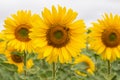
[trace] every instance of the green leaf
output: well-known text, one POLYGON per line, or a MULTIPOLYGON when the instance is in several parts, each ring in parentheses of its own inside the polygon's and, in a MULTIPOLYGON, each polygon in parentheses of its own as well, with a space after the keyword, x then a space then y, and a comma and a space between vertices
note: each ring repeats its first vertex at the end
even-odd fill
POLYGON ((3 62, 7 60, 4 54, 0 54, 0 62, 3 62))
POLYGON ((17 72, 17 66, 16 66, 12 64, 6 63, 2 63, 2 66, 6 69, 10 71, 14 71, 17 72))
POLYGON ((41 76, 39 77, 43 78, 47 78, 46 74, 44 73, 39 75, 41 76))
POLYGON ((72 80, 78 80, 75 76, 70 79, 72 80))
POLYGON ((46 71, 46 76, 48 77, 52 77, 52 71, 46 71))
POLYGON ((35 66, 30 69, 28 71, 29 74, 35 74, 41 69, 37 66, 35 66))

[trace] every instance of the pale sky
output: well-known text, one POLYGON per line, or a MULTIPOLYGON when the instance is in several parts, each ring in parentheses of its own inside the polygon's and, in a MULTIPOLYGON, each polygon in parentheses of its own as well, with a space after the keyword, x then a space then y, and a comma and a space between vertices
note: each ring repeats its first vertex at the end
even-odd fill
POLYGON ((34 13, 42 14, 41 13, 41 12, 44 8, 45 7, 49 8, 50 10, 52 5, 56 5, 54 6, 60 5, 64 7, 64 6, 68 8, 72 8, 74 11, 78 12, 78 16, 77 19, 84 19, 85 22, 87 27, 89 27, 91 23, 91 22, 95 21, 99 18, 101 18, 101 15, 105 14, 103 13, 108 13, 119 14, 120 16, 120 0, 0 0, 0 30, 4 29, 3 28, 5 18, 8 17, 12 14, 13 14, 17 12, 17 10, 30 10, 34 13))

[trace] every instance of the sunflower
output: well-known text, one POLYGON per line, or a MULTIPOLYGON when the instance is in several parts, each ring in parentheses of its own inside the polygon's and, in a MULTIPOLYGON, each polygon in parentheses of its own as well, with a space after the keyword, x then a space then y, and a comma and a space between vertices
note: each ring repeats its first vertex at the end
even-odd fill
POLYGON ((6 46, 13 47, 19 51, 25 51, 31 53, 33 50, 33 46, 31 40, 32 39, 30 39, 28 34, 30 33, 30 29, 32 28, 32 24, 31 23, 36 21, 38 17, 38 15, 34 14, 33 16, 30 11, 26 11, 20 10, 22 11, 18 11, 17 14, 12 14, 11 16, 13 17, 8 17, 5 21, 4 28, 5 26, 5 30, 3 30, 3 32, 6 37, 8 41, 8 45, 6 46))
POLYGON ((120 51, 119 53, 120 49, 120 22, 119 24, 120 20, 120 17, 118 15, 114 15, 113 17, 112 12, 110 15, 106 14, 104 15, 102 20, 98 20, 98 22, 94 22, 93 25, 93 27, 91 29, 90 38, 91 38, 90 42, 91 48, 95 50, 97 53, 97 54, 101 55, 102 59, 112 61, 116 60, 116 58, 120 58, 120 51))
MULTIPOLYGON (((88 56, 81 54, 80 56, 75 58, 74 64, 86 63, 88 67, 86 69, 87 72, 91 74, 93 74, 93 73, 95 70, 95 64, 94 63, 88 56)), ((80 75, 86 76, 83 72, 83 75, 80 71, 76 70, 75 72, 80 75)))
POLYGON ((71 58, 76 56, 79 55, 81 49, 85 47, 85 37, 86 39, 85 30, 85 25, 83 21, 84 20, 80 20, 74 21, 77 15, 78 14, 71 9, 70 8, 67 12, 65 7, 63 8, 60 6, 58 6, 58 10, 54 7, 56 6, 52 6, 52 11, 48 10, 50 9, 44 8, 44 9, 42 13, 42 18, 37 21, 37 23, 33 23, 34 27, 31 29, 32 33, 30 33, 30 38, 34 40, 33 41, 37 48, 38 48, 37 51, 39 53, 39 57, 42 58, 46 58, 46 62, 47 61, 50 63, 60 61, 60 63, 65 63, 71 61, 71 58))
MULTIPOLYGON (((7 63, 16 65, 18 68, 18 72, 20 73, 24 71, 23 66, 24 68, 24 58, 20 53, 20 52, 15 49, 10 48, 6 50, 5 53, 4 53, 8 61, 7 62, 7 63)), ((32 59, 29 59, 26 63, 26 68, 29 69, 33 66, 33 63, 32 59)))

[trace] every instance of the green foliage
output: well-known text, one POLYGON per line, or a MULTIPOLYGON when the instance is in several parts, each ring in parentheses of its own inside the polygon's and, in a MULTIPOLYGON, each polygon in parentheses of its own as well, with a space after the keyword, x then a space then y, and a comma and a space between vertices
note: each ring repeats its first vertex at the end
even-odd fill
MULTIPOLYGON (((83 63, 75 65, 69 63, 67 64, 63 64, 57 63, 56 66, 56 80, 120 80, 120 61, 119 59, 116 61, 112 63, 111 64, 111 74, 108 75, 108 68, 107 61, 103 61, 99 56, 95 54, 95 52, 89 49, 83 49, 82 52, 82 54, 85 54, 89 56, 94 62, 96 66, 96 72, 95 70, 94 75, 89 75, 91 74, 87 73, 85 69, 86 69, 87 65, 83 63), (86 74, 87 74, 86 78, 85 76, 81 76, 75 73, 75 70, 78 70, 86 74)), ((27 59, 33 59, 34 63, 34 64, 31 69, 27 70, 27 75, 26 79, 29 80, 52 80, 52 64, 48 64, 44 59, 41 60, 37 59, 37 54, 29 54, 28 56, 27 54, 27 59)), ((1 54, 0 57, 0 80, 24 80, 25 76, 23 71, 23 73, 18 73, 17 70, 17 66, 10 64, 6 63, 7 60, 4 55, 1 54)))

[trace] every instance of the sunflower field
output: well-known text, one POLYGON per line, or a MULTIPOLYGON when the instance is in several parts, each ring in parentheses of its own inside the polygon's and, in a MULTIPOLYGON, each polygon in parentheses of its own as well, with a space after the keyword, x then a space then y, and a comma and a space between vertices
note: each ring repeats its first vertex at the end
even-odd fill
POLYGON ((5 19, 3 25, 4 25, 4 29, 0 31, 0 80, 120 80, 120 15, 111 13, 104 13, 101 18, 97 20, 92 22, 92 26, 88 28, 87 28, 84 20, 82 19, 78 19, 77 17, 78 13, 71 8, 67 8, 59 5, 54 7, 54 5, 49 9, 45 7, 41 13, 39 14, 35 13, 31 13, 33 12, 29 10, 19 10, 15 13, 12 14, 5 19))

